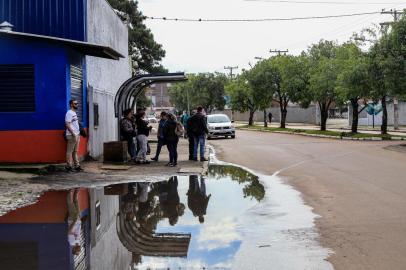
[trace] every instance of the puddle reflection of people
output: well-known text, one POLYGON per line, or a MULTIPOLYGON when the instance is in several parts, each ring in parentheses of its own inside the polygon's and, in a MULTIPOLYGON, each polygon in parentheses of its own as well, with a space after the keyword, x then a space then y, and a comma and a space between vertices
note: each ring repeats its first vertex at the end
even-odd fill
POLYGON ((74 189, 70 190, 67 196, 68 218, 68 241, 72 249, 72 254, 77 255, 81 252, 80 238, 81 232, 81 227, 80 210, 78 202, 78 196, 79 188, 74 189))
POLYGON ((200 179, 200 186, 199 183, 199 177, 196 175, 190 175, 189 178, 189 189, 187 193, 188 199, 188 206, 191 211, 196 218, 197 216, 200 223, 204 223, 204 214, 205 216, 211 194, 207 196, 206 191, 205 179, 202 176, 200 179))
POLYGON ((122 196, 121 203, 122 201, 122 210, 125 215, 126 220, 129 221, 134 220, 135 216, 136 211, 137 213, 138 207, 138 202, 136 192, 137 194, 137 184, 128 184, 128 192, 126 195, 122 196))
POLYGON ((159 183, 159 198, 160 206, 162 211, 163 217, 167 217, 171 226, 174 226, 178 221, 180 215, 181 217, 184 213, 185 205, 182 203, 180 203, 180 199, 177 188, 178 186, 178 179, 175 175, 167 181, 159 183))

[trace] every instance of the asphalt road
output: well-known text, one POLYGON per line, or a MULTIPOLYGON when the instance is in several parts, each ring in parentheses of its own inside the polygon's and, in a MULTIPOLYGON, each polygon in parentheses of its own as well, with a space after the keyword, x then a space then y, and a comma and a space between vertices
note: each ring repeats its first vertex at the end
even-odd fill
POLYGON ((321 244, 335 252, 329 259, 336 269, 406 269, 406 152, 388 150, 387 147, 401 144, 397 142, 369 142, 345 141, 280 134, 276 134, 245 131, 238 131, 236 139, 208 141, 216 148, 218 159, 242 165, 265 174, 272 174, 280 170, 280 176, 301 192, 305 201, 314 208, 314 212, 322 216, 317 221, 321 244))

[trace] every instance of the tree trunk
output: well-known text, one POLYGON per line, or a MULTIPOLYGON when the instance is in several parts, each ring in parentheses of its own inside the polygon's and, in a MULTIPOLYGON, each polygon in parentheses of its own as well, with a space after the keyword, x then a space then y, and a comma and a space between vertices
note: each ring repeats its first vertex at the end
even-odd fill
POLYGON ((280 124, 280 128, 286 128, 286 123, 287 113, 287 109, 285 108, 281 108, 281 113, 280 124))
POLYGON ((383 135, 387 134, 387 113, 386 100, 386 96, 383 96, 381 100, 382 106, 382 117, 381 134, 383 135))
POLYGON ((264 127, 268 127, 267 117, 267 113, 266 108, 264 111, 263 109, 264 123, 264 127))
POLYGON ((253 126, 254 122, 253 119, 255 111, 250 111, 249 114, 249 126, 253 126))
POLYGON ((353 110, 352 115, 352 121, 351 132, 353 133, 357 133, 358 126, 359 114, 358 110, 359 108, 358 100, 353 100, 352 98, 351 102, 352 110, 353 110))
POLYGON ((321 121, 320 130, 322 131, 326 131, 326 125, 328 117, 328 107, 324 104, 323 103, 320 107, 320 111, 321 121))

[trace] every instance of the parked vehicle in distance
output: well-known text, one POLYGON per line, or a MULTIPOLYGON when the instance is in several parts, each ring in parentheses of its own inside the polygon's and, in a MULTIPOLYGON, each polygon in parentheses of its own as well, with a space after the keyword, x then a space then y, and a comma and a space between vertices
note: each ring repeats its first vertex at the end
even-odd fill
POLYGON ((208 136, 207 138, 210 139, 216 137, 223 137, 227 138, 230 137, 234 139, 235 137, 235 128, 232 122, 228 116, 224 114, 213 114, 207 116, 207 126, 209 131, 208 136))
POLYGON ((157 123, 158 121, 155 115, 153 114, 151 114, 147 116, 148 122, 151 123, 157 123))

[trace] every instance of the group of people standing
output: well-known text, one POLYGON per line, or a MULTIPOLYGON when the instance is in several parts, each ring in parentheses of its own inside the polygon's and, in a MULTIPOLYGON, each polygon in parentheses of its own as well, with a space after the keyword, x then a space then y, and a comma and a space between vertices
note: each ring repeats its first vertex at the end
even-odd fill
MULTIPOLYGON (((161 112, 157 133, 158 142, 155 156, 150 160, 158 161, 163 146, 166 145, 169 153, 169 161, 166 165, 172 167, 177 166, 178 158, 178 153, 177 149, 179 140, 183 136, 189 140, 189 160, 198 161, 198 149, 200 146, 200 161, 208 161, 205 157, 205 139, 208 132, 205 114, 203 108, 199 106, 193 115, 189 116, 185 111, 179 122, 174 114, 165 112, 161 112)), ((146 118, 145 110, 141 109, 134 115, 132 109, 128 109, 123 112, 123 118, 121 121, 121 139, 127 142, 128 148, 128 152, 132 160, 137 164, 150 164, 146 157, 148 148, 148 137, 152 128, 146 118)))

